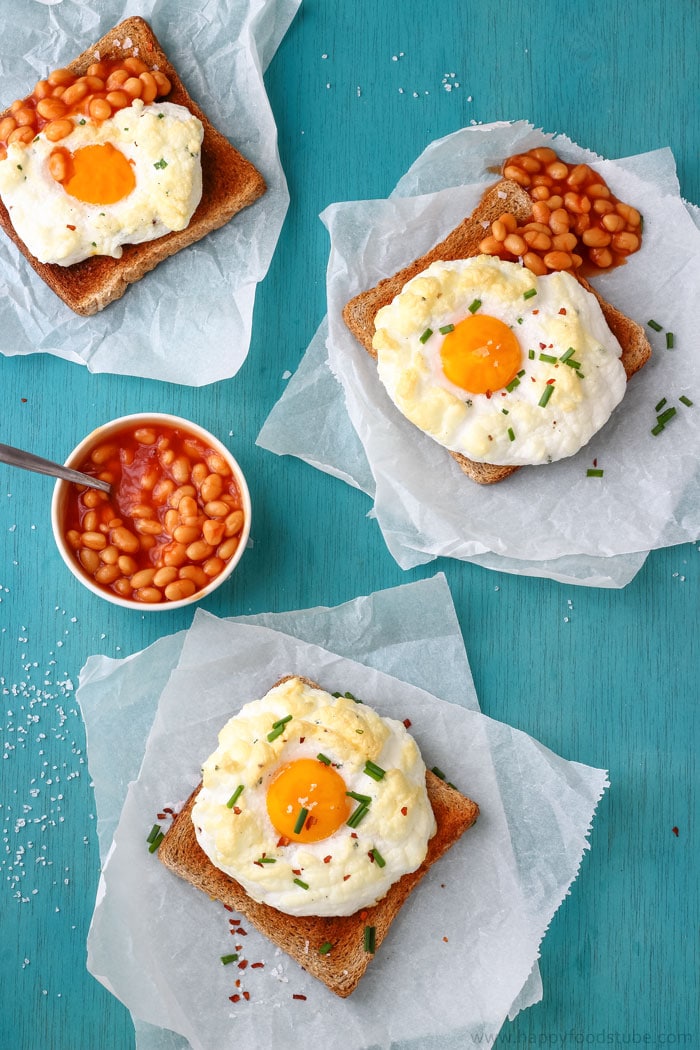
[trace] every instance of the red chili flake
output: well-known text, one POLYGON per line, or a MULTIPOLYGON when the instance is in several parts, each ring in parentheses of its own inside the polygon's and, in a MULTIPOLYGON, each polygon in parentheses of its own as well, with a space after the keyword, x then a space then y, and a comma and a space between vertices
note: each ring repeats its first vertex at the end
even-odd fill
POLYGON ((305 740, 305 736, 301 736, 299 739, 300 744, 304 742, 305 740))
POLYGON ((323 858, 323 862, 327 864, 328 863, 331 861, 332 857, 332 855, 327 855, 327 856, 323 858))
POLYGON ((256 962, 252 964, 251 963, 251 968, 264 968, 265 965, 264 962, 256 962))
POLYGON ((263 863, 259 860, 254 861, 254 863, 258 866, 263 867, 263 863))
POLYGON ((539 348, 542 350, 544 350, 546 348, 546 344, 544 342, 540 342, 539 344, 539 348))
POLYGON ((76 230, 76 226, 71 224, 66 224, 66 228, 67 228, 72 231, 74 231, 76 230))
POLYGON ((250 997, 250 993, 248 991, 244 991, 243 994, 243 998, 247 1001, 249 1001, 250 997))
POLYGON ((347 881, 351 876, 352 875, 348 874, 343 876, 343 881, 347 881))
POLYGON ((285 847, 290 844, 290 840, 286 836, 282 836, 278 839, 277 844, 277 848, 285 847))
POLYGON ((240 815, 242 811, 240 807, 234 805, 233 810, 234 814, 239 815, 240 815))
POLYGON ((241 998, 239 994, 234 994, 228 997, 233 1003, 235 1003, 239 1002, 241 998))
POLYGON ((546 385, 552 385, 555 383, 555 379, 553 378, 548 380, 547 379, 546 385))
POLYGON ((307 997, 306 995, 302 994, 294 993, 292 997, 293 999, 297 1000, 306 1001, 307 997))
POLYGON ((407 729, 411 727, 412 724, 410 719, 408 718, 407 718, 402 721, 404 725, 407 729))
POLYGON ((175 811, 170 807, 164 807, 164 808, 163 812, 167 814, 174 815, 175 811))
POLYGON ((492 391, 488 390, 485 393, 486 398, 489 399, 492 397, 492 391))
POLYGON ((21 400, 21 403, 27 403, 28 398, 23 397, 19 400, 21 400))
POLYGON ((679 836, 679 828, 676 826, 675 825, 672 829, 673 834, 677 837, 679 836))
POLYGON ((591 462, 593 462, 593 466, 596 467, 597 467, 597 458, 593 458, 595 459, 591 462))
POLYGON ((562 315, 566 315, 567 313, 567 312, 566 308, 562 307, 559 311, 559 314, 562 315))
POLYGON ((238 963, 238 968, 242 970, 246 969, 248 965, 248 961, 247 960, 243 960, 238 963))
POLYGON ((408 809, 405 805, 401 810, 402 815, 406 816, 408 811, 408 809))
POLYGON ((315 824, 318 823, 318 818, 311 814, 310 814, 307 819, 305 823, 305 829, 308 830, 315 824))
POLYGON ((533 315, 537 315, 539 313, 539 309, 533 309, 532 312, 533 315))
POLYGON ((241 986, 241 981, 240 979, 236 979, 235 983, 235 987, 238 988, 242 987, 241 986))
POLYGON ((241 928, 239 928, 234 931, 240 936, 247 936, 247 931, 241 928))
POLYGON ((295 876, 300 876, 302 873, 302 869, 292 869, 293 874, 297 875, 295 876))
POLYGON ((230 912, 233 912, 233 907, 227 904, 224 904, 225 911, 226 910, 230 912))
POLYGON ((444 943, 448 943, 449 941, 448 937, 444 935, 442 939, 444 943))
POLYGON ((375 859, 372 851, 368 851, 368 856, 371 862, 374 863, 375 859))
POLYGON ((354 839, 357 839, 358 837, 356 833, 352 831, 350 837, 354 839))

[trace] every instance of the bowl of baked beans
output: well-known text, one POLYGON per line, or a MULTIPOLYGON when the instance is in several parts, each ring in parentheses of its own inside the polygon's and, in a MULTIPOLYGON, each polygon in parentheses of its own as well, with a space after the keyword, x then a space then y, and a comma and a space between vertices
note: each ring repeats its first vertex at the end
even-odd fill
POLYGON ((53 533, 61 556, 76 579, 101 598, 124 607, 155 611, 176 608, 201 600, 229 578, 246 548, 251 522, 250 496, 245 478, 232 453, 207 430, 177 416, 160 413, 143 413, 120 417, 94 430, 73 450, 65 464, 111 484, 110 493, 59 480, 55 485, 51 509, 53 533))

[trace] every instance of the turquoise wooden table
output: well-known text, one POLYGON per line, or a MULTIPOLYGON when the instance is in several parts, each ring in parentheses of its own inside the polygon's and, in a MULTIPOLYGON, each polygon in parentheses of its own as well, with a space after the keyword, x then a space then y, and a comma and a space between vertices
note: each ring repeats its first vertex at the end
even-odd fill
MULTIPOLYGON (((291 457, 279 458, 255 446, 256 436, 325 313, 326 232, 317 216, 332 201, 385 196, 429 141, 475 122, 524 118, 612 158, 671 146, 685 199, 700 203, 700 124, 696 116, 700 8, 689 0, 598 0, 576 5, 544 0, 461 0, 439 5, 430 0, 306 0, 265 75, 292 201, 269 273, 258 291, 249 357, 235 378, 199 389, 89 372, 48 355, 0 358, 0 440, 60 459, 96 424, 141 409, 173 412, 197 421, 228 442, 249 478, 255 511, 253 544, 230 583, 203 604, 217 616, 331 605, 444 570, 454 597, 483 712, 526 731, 563 756, 608 769, 612 786, 599 807, 590 853, 542 945, 543 1000, 503 1029, 496 1046, 607 1046, 700 1047, 698 1008, 698 611, 700 604, 700 548, 697 543, 652 552, 636 578, 621 591, 586 588, 501 573, 446 559, 404 573, 390 557, 362 493, 291 457)), ((125 655, 191 623, 192 609, 150 616, 114 608, 94 598, 69 575, 54 549, 49 520, 51 481, 0 465, 0 666, 2 753, 0 769, 0 1046, 5 1050, 127 1050, 135 1044, 129 1014, 85 969, 85 944, 99 872, 95 817, 83 728, 74 695, 79 670, 89 654, 125 655)), ((154 26, 164 42, 177 33, 177 20, 162 11, 154 26)))

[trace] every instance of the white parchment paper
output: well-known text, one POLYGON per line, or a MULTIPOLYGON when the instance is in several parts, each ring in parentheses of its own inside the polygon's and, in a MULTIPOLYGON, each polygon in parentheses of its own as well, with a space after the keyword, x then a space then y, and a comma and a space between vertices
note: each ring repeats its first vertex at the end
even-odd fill
MULTIPOLYGON (((303 1026, 305 1040, 333 1048, 407 1046, 418 1038, 422 1047, 464 1047, 497 1033, 509 1012, 537 1000, 539 987, 536 962, 540 940, 577 873, 596 805, 607 784, 606 772, 562 760, 531 739, 478 713, 465 656, 457 662, 450 690, 461 689, 464 703, 447 701, 365 664, 268 626, 221 620, 199 610, 190 629, 122 662, 93 657, 83 671, 78 694, 88 730, 89 761, 99 803, 125 793, 125 801, 105 863, 88 944, 90 970, 128 1006, 136 1020, 140 1049, 292 1047, 299 1044, 291 1025, 303 1026), (442 859, 411 898, 356 993, 342 1002, 250 928, 245 943, 246 959, 264 961, 265 968, 245 971, 243 983, 251 1002, 229 1003, 235 976, 218 958, 232 947, 226 911, 165 870, 147 850, 144 839, 159 809, 182 801, 199 779, 199 763, 213 748, 219 727, 242 702, 265 691, 277 677, 290 671, 311 674, 330 689, 349 689, 392 717, 409 718, 428 765, 437 764, 482 806, 478 824, 442 859), (145 716, 132 731, 129 682, 156 707, 144 754, 145 716), (138 775, 126 788, 123 755, 144 756, 138 775)), ((438 683, 445 683, 447 660, 440 658, 438 637, 454 638, 454 609, 443 577, 361 599, 338 609, 295 614, 320 637, 346 637, 345 649, 360 655, 365 625, 369 657, 380 666, 395 646, 378 644, 384 622, 391 640, 407 621, 400 643, 403 675, 424 677, 434 666, 438 683), (410 609, 439 626, 423 643, 413 628, 420 622, 410 609)))
POLYGON ((47 71, 65 64, 127 16, 140 15, 148 21, 189 91, 218 129, 262 172, 268 187, 265 195, 222 228, 167 260, 125 292, 125 296, 91 318, 77 316, 45 286, 8 238, 0 237, 0 352, 8 356, 44 352, 86 365, 91 371, 127 374, 198 386, 233 376, 245 360, 249 346, 256 285, 266 274, 290 200, 277 149, 277 131, 263 83, 263 74, 302 0, 238 0, 205 6, 174 0, 166 5, 156 0, 104 0, 97 6, 77 0, 64 0, 54 6, 39 2, 23 3, 21 19, 12 0, 0 0, 0 20, 3 25, 0 66, 6 101, 25 96, 47 71))
POLYGON ((700 385, 695 302, 700 291, 700 235, 697 210, 680 199, 672 154, 666 149, 620 161, 604 161, 561 136, 554 138, 520 122, 467 128, 431 144, 402 179, 390 199, 333 204, 321 215, 332 237, 327 282, 329 315, 311 344, 301 368, 264 425, 257 442, 275 452, 295 454, 372 494, 375 514, 393 556, 405 569, 443 554, 514 572, 600 586, 623 586, 635 574, 650 549, 695 539, 700 531, 699 410, 679 403, 680 394, 697 401, 700 385), (563 158, 593 163, 620 197, 637 205, 645 217, 643 250, 626 265, 595 282, 604 296, 644 326, 650 317, 674 333, 674 350, 666 350, 665 334, 647 330, 655 352, 650 363, 631 381, 623 402, 604 429, 578 455, 545 468, 524 468, 497 486, 479 486, 468 481, 446 451, 407 422, 393 406, 376 376, 376 365, 346 329, 340 312, 352 296, 402 267, 446 235, 476 205, 485 187, 495 181, 491 169, 509 154, 552 140, 563 158), (660 436, 652 436, 656 404, 665 396, 679 413, 660 436), (297 407, 311 389, 319 424, 311 427, 306 412, 303 436, 293 424, 297 407), (602 480, 585 477, 594 459, 605 470, 602 480), (318 439, 310 449, 309 433, 318 439))

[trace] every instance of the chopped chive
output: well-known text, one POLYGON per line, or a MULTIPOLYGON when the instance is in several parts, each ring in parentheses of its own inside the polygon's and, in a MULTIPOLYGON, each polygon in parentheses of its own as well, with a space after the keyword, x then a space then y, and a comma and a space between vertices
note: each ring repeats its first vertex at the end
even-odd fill
POLYGON ((554 388, 552 384, 546 386, 538 403, 540 407, 545 407, 552 395, 554 388))
POLYGON ((539 358, 540 361, 548 363, 557 363, 557 357, 549 354, 540 353, 539 358))
POLYGON ((435 766, 431 768, 431 772, 441 780, 446 780, 446 775, 439 767, 435 766))
POLYGON ((574 347, 569 347, 564 354, 560 356, 559 360, 563 362, 567 362, 571 358, 575 352, 574 347))
POLYGON ((382 869, 386 864, 385 859, 381 855, 377 848, 373 848, 370 852, 378 866, 382 869))
POLYGON ((294 717, 290 714, 274 722, 272 728, 275 729, 281 726, 285 725, 294 717))
POLYGON ((505 388, 507 392, 511 392, 520 384, 520 380, 516 377, 508 384, 507 384, 505 388))
POLYGON ((317 753, 317 760, 328 766, 331 764, 331 759, 323 753, 317 753))
POLYGON ((508 415, 509 414, 509 410, 505 408, 504 408, 501 410, 502 414, 508 415))
POLYGON ((370 954, 374 954, 375 952, 376 931, 374 926, 365 926, 363 943, 364 951, 370 954))
POLYGON ((535 358, 535 353, 534 349, 529 349, 528 352, 528 359, 530 360, 534 360, 535 358))
POLYGON ((352 791, 346 791, 346 796, 351 798, 366 805, 371 804, 372 798, 367 795, 352 791))
POLYGON ((663 426, 677 413, 675 407, 671 406, 662 413, 657 416, 657 423, 663 426))
POLYGON ((666 333, 666 348, 671 350, 674 346, 674 333, 670 331, 666 333))
POLYGON ((589 468, 587 471, 587 477, 603 477, 604 473, 603 469, 597 468, 589 468))
POLYGON ((154 824, 148 836, 146 841, 150 844, 154 841, 161 829, 161 825, 157 824, 154 824))
POLYGON ((664 397, 659 401, 655 407, 655 412, 660 412, 661 410, 667 402, 667 399, 664 397))
POLYGON ((154 168, 159 169, 164 169, 169 165, 162 157, 159 161, 154 163, 154 168))
POLYGON ((576 369, 580 369, 581 365, 579 361, 574 360, 573 358, 569 357, 564 362, 570 367, 576 369))
POLYGON ((664 424, 658 423, 651 429, 651 433, 656 436, 664 429, 664 424))
POLYGON ((280 736, 284 731, 287 724, 293 717, 291 714, 274 722, 271 730, 267 735, 268 742, 272 742, 280 736))
POLYGON ((294 834, 299 834, 302 830, 304 826, 306 819, 308 815, 308 808, 302 807, 299 812, 297 819, 294 826, 294 834))
POLYGON ((584 379, 585 378, 585 374, 580 371, 579 372, 577 369, 576 374, 580 379, 584 379))
POLYGON ((309 884, 308 884, 299 878, 295 878, 293 881, 296 885, 300 886, 302 889, 307 890, 309 889, 309 884))
POLYGON ((363 803, 360 803, 347 820, 347 825, 354 829, 358 826, 369 810, 369 806, 363 803))
POLYGON ((454 324, 450 324, 452 323, 446 325, 439 328, 439 332, 444 335, 454 331, 454 324))
POLYGON ((513 428, 511 427, 512 428, 508 428, 507 434, 508 434, 509 439, 511 442, 515 440, 515 434, 513 428))
POLYGON ((693 404, 692 400, 690 400, 687 396, 683 395, 682 394, 679 398, 679 399, 682 403, 688 407, 691 407, 693 404))
POLYGON ((231 953, 233 954, 224 955, 220 957, 221 962, 223 965, 227 965, 238 960, 239 956, 238 953, 231 953))
POLYGON ((519 317, 516 319, 518 324, 522 324, 523 322, 523 318, 521 317, 519 317))
POLYGON ((420 337, 420 341, 422 344, 426 343, 433 333, 432 329, 428 327, 422 334, 420 337))
POLYGON ((244 785, 239 785, 231 797, 226 804, 228 808, 233 808, 235 804, 238 800, 244 789, 244 785))
POLYGON ((154 853, 157 851, 165 836, 161 830, 157 834, 149 846, 149 852, 154 853))
POLYGON ((523 294, 523 298, 527 300, 531 298, 537 294, 537 290, 533 288, 528 290, 523 294))
POLYGON ((362 701, 357 699, 351 692, 347 691, 343 693, 339 692, 335 692, 331 694, 334 698, 345 698, 353 700, 356 703, 362 703, 362 701))
POLYGON ((260 857, 254 863, 261 864, 271 864, 276 863, 276 858, 270 857, 264 855, 260 857))
POLYGON ((517 374, 517 378, 520 378, 524 376, 525 374, 525 369, 521 369, 517 374))
POLYGON ((331 942, 327 941, 319 947, 318 951, 320 955, 326 955, 331 951, 333 946, 331 942))
POLYGON ((655 331, 658 332, 662 331, 662 326, 652 319, 647 321, 647 325, 655 331))
POLYGON ((475 298, 472 302, 469 307, 469 312, 473 314, 481 307, 482 303, 481 299, 475 298))
POLYGON ((378 782, 384 778, 386 771, 381 767, 370 760, 367 760, 365 764, 364 773, 378 782))

